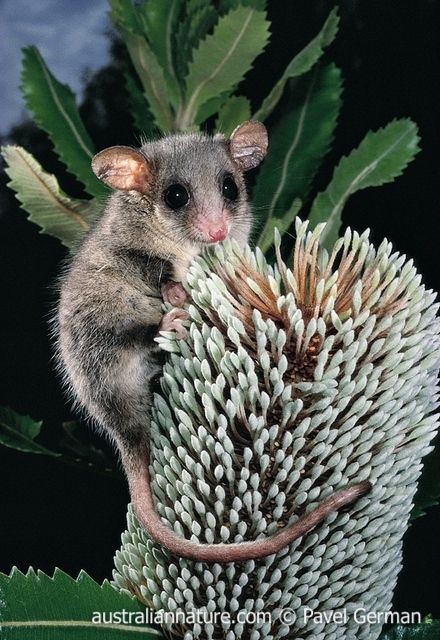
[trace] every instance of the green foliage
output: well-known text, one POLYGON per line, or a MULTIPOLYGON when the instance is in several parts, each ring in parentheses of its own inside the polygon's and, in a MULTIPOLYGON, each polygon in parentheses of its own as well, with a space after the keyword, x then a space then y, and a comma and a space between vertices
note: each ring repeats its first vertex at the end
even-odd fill
MULTIPOLYGON (((257 177, 253 197, 256 215, 261 231, 259 242, 264 252, 271 251, 275 226, 283 233, 289 229, 297 212, 307 202, 314 179, 331 144, 341 103, 342 78, 334 65, 315 66, 336 36, 339 20, 337 8, 332 10, 318 34, 289 63, 281 76, 253 115, 249 99, 236 93, 237 87, 267 45, 269 34, 265 0, 221 0, 217 5, 200 0, 109 0, 111 18, 123 38, 138 78, 126 72, 126 86, 135 127, 142 136, 152 140, 162 133, 204 127, 207 120, 215 115, 216 127, 228 136, 240 122, 253 118, 263 120, 274 114, 269 132, 269 154, 257 177), (290 90, 280 109, 279 101, 286 93, 286 86, 290 90)), ((340 162, 327 189, 315 198, 310 215, 313 226, 330 218, 324 241, 329 246, 339 232, 343 208, 348 197, 357 190, 393 180, 413 158, 418 149, 416 126, 407 119, 392 123, 376 133, 369 133, 359 147, 340 162)), ((80 119, 73 94, 53 77, 36 49, 31 47, 24 50, 22 81, 24 97, 37 122, 48 132, 61 159, 92 195, 102 195, 106 190, 95 178, 90 168, 93 145, 80 119)), ((87 229, 98 207, 69 197, 61 191, 54 176, 47 175, 33 158, 7 151, 11 183, 31 220, 72 248, 87 229)))
POLYGON ((35 158, 21 147, 15 146, 7 146, 2 148, 2 153, 7 163, 6 172, 10 179, 9 186, 16 192, 16 196, 23 208, 29 215, 29 220, 41 227, 41 232, 57 237, 66 247, 73 248, 81 235, 88 230, 91 221, 95 218, 98 204, 94 201, 79 200, 68 197, 61 189, 54 175, 45 172, 35 158))
POLYGON ((174 61, 173 42, 174 35, 179 23, 179 17, 182 12, 183 0, 169 0, 165 3, 164 0, 151 0, 146 4, 139 5, 139 13, 141 18, 146 39, 151 43, 155 43, 155 52, 158 62, 164 73, 171 100, 174 107, 178 106, 179 97, 177 92, 179 85, 176 74, 174 61))
POLYGON ((202 122, 200 118, 200 109, 210 100, 226 92, 232 92, 240 81, 251 67, 254 60, 264 49, 269 37, 269 24, 265 17, 265 13, 254 9, 240 6, 219 19, 214 31, 203 40, 195 52, 185 80, 186 87, 185 98, 185 104, 178 118, 178 128, 183 129, 202 122))
POLYGON ((41 433, 43 422, 35 420, 28 416, 22 415, 6 407, 0 407, 0 444, 24 453, 43 455, 54 457, 60 462, 75 467, 82 466, 90 471, 108 476, 120 476, 119 472, 114 469, 112 463, 101 449, 97 448, 86 439, 86 428, 74 422, 64 422, 59 432, 60 436, 55 450, 48 449, 35 440, 41 433))
POLYGON ((150 112, 142 90, 138 85, 136 81, 131 74, 126 73, 125 77, 126 87, 130 100, 130 109, 132 118, 136 129, 144 136, 150 139, 154 137, 157 130, 150 112))
MULTIPOLYGON (((267 0, 220 0, 216 3, 200 0, 109 0, 111 18, 127 47, 137 78, 126 72, 126 83, 134 124, 143 135, 155 138, 159 133, 204 128, 209 117, 227 136, 241 122, 251 118, 266 121, 271 115, 269 155, 258 173, 253 195, 255 210, 263 228, 259 241, 262 251, 271 251, 274 227, 285 233, 304 204, 308 202, 316 175, 331 144, 341 105, 342 78, 338 69, 332 64, 316 66, 337 34, 339 20, 336 8, 332 10, 317 36, 292 59, 258 109, 253 112, 248 98, 237 93, 238 86, 268 43, 270 26, 265 13, 267 0)), ((38 225, 42 232, 55 236, 68 248, 73 249, 96 216, 107 189, 96 179, 89 164, 96 149, 81 119, 72 91, 53 76, 35 46, 24 49, 21 86, 24 99, 37 124, 48 133, 58 157, 95 200, 75 200, 62 191, 55 176, 46 172, 30 154, 18 146, 3 147, 10 184, 31 222, 38 225)), ((84 640, 133 637, 158 638, 156 630, 136 625, 99 626, 91 622, 93 611, 142 611, 137 601, 115 592, 106 581, 101 587, 82 572, 76 581, 56 569, 53 578, 30 570, 26 576, 14 569, 9 577, 0 574, 0 617, 1 637, 10 640, 77 638, 84 640)), ((418 152, 417 126, 409 120, 396 120, 378 131, 368 133, 357 149, 341 159, 327 188, 314 199, 310 213, 311 226, 330 221, 323 235, 325 246, 331 246, 340 231, 343 208, 349 196, 359 190, 393 181, 418 152)), ((72 462, 63 450, 92 464, 106 462, 101 452, 81 442, 76 425, 64 425, 62 445, 63 454, 51 451, 36 442, 42 424, 8 409, 0 409, 0 443, 20 451, 59 457, 60 461, 72 462)), ((438 469, 439 453, 435 451, 427 461, 412 517, 422 516, 426 508, 437 503, 440 493, 438 469)), ((439 636, 438 620, 412 627, 396 627, 382 636, 382 640, 430 640, 439 636)))
POLYGON ((188 65, 192 60, 193 52, 198 46, 201 40, 211 29, 218 19, 218 15, 213 6, 204 0, 189 0, 185 3, 184 12, 178 26, 176 34, 175 47, 175 63, 180 84, 184 88, 184 80, 188 71, 188 65))
POLYGON ((110 8, 109 15, 115 26, 117 26, 135 33, 142 33, 142 24, 135 6, 131 0, 108 0, 110 8))
POLYGON ((103 450, 95 446, 89 442, 87 437, 88 427, 73 421, 69 421, 62 424, 58 446, 61 451, 62 461, 68 464, 79 464, 86 465, 89 470, 100 473, 103 472, 107 475, 121 475, 119 471, 112 468, 112 462, 107 457, 103 450))
POLYGON ((286 68, 283 74, 263 102, 260 108, 254 115, 255 119, 264 121, 272 113, 283 93, 287 81, 308 72, 316 63, 322 55, 324 48, 328 46, 334 39, 338 30, 339 18, 335 7, 330 14, 318 35, 300 52, 293 58, 286 68))
POLYGON ((291 207, 293 202, 299 199, 303 201, 307 198, 313 178, 330 146, 341 106, 342 78, 339 70, 334 64, 318 69, 304 77, 291 93, 286 114, 275 124, 271 133, 269 151, 268 155, 260 170, 253 201, 257 212, 263 212, 266 223, 257 243, 264 253, 273 243, 273 230, 276 226, 283 233, 293 221, 291 207))
POLYGON ((134 66, 142 82, 145 97, 148 103, 156 124, 161 130, 172 130, 173 126, 173 120, 168 98, 168 87, 163 70, 159 64, 153 52, 143 37, 134 33, 120 29, 134 66))
MULTIPOLYGON (((123 37, 138 77, 126 73, 126 84, 135 126, 142 135, 152 138, 161 133, 203 126, 207 119, 216 114, 216 125, 228 136, 240 122, 252 118, 249 98, 235 93, 238 85, 268 42, 270 25, 265 15, 265 0, 222 0, 217 7, 202 0, 109 0, 111 18, 123 37)), ((293 58, 280 78, 253 116, 263 120, 273 113, 268 156, 257 177, 253 195, 256 215, 262 228, 259 243, 264 252, 271 250, 274 228, 287 232, 297 213, 308 199, 314 178, 330 146, 341 105, 342 76, 334 65, 315 66, 336 35, 339 19, 335 7, 313 40, 293 58), (290 90, 281 110, 278 104, 287 86, 290 90)), ((331 244, 339 232, 343 207, 348 197, 357 190, 390 181, 399 175, 418 150, 417 128, 409 119, 392 123, 376 133, 369 133, 359 147, 340 162, 327 189, 315 198, 310 213, 312 225, 329 220, 324 243, 331 244)), ((91 195, 100 196, 107 192, 91 172, 90 161, 94 153, 93 144, 82 122, 71 90, 55 79, 34 47, 24 49, 22 76, 23 95, 38 124, 47 131, 60 158, 91 195)), ((22 148, 10 146, 3 149, 11 186, 31 221, 72 249, 87 230, 101 206, 100 197, 90 201, 73 199, 61 190, 55 176, 47 173, 34 158, 22 148)), ((423 499, 432 504, 433 497, 423 499)))
POLYGON ((162 13, 150 24, 146 24, 145 15, 141 13, 141 5, 133 5, 131 0, 108 0, 111 7, 110 16, 122 36, 131 58, 132 62, 141 82, 148 105, 157 126, 162 130, 173 130, 173 120, 170 99, 175 100, 176 86, 171 84, 170 75, 165 79, 166 71, 160 64, 157 54, 158 49, 162 50, 162 41, 156 43, 156 51, 154 51, 146 37, 146 33, 149 29, 155 33, 160 32, 159 22, 163 25, 166 18, 162 13))
POLYGON ((267 0, 220 0, 219 5, 219 12, 224 13, 236 8, 241 5, 242 6, 249 6, 253 7, 258 10, 263 11, 266 9, 267 0))
POLYGON ((36 123, 47 132, 60 159, 65 163, 69 171, 83 184, 90 195, 98 196, 105 193, 105 189, 92 172, 90 162, 94 154, 94 146, 83 124, 75 103, 75 97, 69 87, 58 82, 48 69, 38 51, 35 47, 28 47, 23 50, 23 56, 21 80, 21 88, 27 106, 33 116, 36 123))
POLYGON ((397 625, 388 631, 384 632, 380 637, 380 640, 437 640, 440 636, 440 621, 428 619, 427 621, 422 624, 416 625, 397 625))
POLYGON ((219 111, 216 123, 216 129, 228 137, 239 124, 245 121, 250 120, 251 116, 251 106, 249 100, 243 96, 232 96, 222 106, 219 111))
POLYGON ((326 190, 318 194, 313 203, 309 218, 313 227, 322 222, 328 222, 323 237, 323 243, 327 246, 331 246, 337 238, 340 230, 342 209, 350 196, 357 191, 368 187, 381 185, 392 181, 403 172, 419 150, 419 139, 417 127, 410 119, 403 119, 393 121, 385 127, 375 132, 369 132, 362 141, 359 146, 346 157, 342 158, 335 170, 331 181, 326 190))
POLYGON ((415 498, 414 505, 411 515, 413 520, 426 514, 426 509, 439 504, 440 496, 440 450, 437 439, 437 445, 433 452, 425 459, 423 470, 419 483, 418 490, 415 498))
POLYGON ((44 171, 32 155, 20 147, 11 145, 2 148, 2 153, 7 163, 6 172, 10 179, 9 185, 16 193, 16 197, 20 202, 23 208, 29 215, 29 219, 40 227, 42 232, 57 237, 67 248, 73 248, 78 240, 89 228, 91 222, 96 217, 97 205, 94 201, 73 199, 66 195, 61 189, 55 176, 44 171))
POLYGON ((58 454, 49 450, 35 441, 41 430, 42 422, 38 422, 27 416, 23 416, 8 408, 4 407, 0 407, 0 443, 8 447, 24 452, 53 456, 57 456, 58 454))
POLYGON ((40 571, 36 573, 30 568, 26 575, 14 568, 9 576, 0 573, 0 627, 2 640, 68 640, 72 639, 91 640, 129 639, 141 637, 145 640, 157 640, 163 636, 154 628, 141 623, 145 608, 135 599, 118 592, 106 581, 100 586, 83 571, 75 580, 57 568, 52 578, 40 571), (105 613, 107 620, 110 612, 124 612, 126 621, 114 619, 113 624, 99 624, 97 613, 105 613))

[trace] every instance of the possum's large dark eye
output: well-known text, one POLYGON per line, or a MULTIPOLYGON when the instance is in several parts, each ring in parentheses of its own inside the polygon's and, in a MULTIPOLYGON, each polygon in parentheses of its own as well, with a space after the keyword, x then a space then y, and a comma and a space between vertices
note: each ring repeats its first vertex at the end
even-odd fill
POLYGON ((238 196, 238 188, 234 180, 231 175, 226 175, 223 181, 222 190, 223 196, 227 199, 231 201, 237 200, 238 196))
POLYGON ((164 195, 164 200, 167 205, 172 209, 178 209, 186 205, 189 200, 189 196, 188 192, 184 186, 180 184, 172 184, 165 190, 164 195))

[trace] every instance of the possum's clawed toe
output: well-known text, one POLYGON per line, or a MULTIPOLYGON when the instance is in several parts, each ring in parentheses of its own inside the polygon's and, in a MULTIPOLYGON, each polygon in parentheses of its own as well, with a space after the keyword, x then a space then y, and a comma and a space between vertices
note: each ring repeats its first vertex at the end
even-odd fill
POLYGON ((168 312, 164 315, 159 326, 159 331, 174 331, 179 339, 185 338, 187 334, 187 329, 183 326, 183 322, 189 318, 189 313, 181 308, 173 308, 168 312))

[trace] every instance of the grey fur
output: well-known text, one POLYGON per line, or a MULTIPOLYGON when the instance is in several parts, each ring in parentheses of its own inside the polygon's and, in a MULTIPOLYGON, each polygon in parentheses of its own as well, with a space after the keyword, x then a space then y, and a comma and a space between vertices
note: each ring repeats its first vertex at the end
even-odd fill
POLYGON ((208 216, 212 206, 228 207, 232 223, 229 235, 242 244, 246 243, 250 231, 251 217, 243 176, 230 155, 227 142, 223 136, 209 137, 198 133, 168 137, 142 146, 140 150, 154 169, 154 179, 148 193, 116 191, 110 197, 101 218, 85 238, 61 280, 61 293, 55 325, 58 363, 69 391, 76 403, 117 446, 129 480, 132 470, 147 465, 149 442, 149 411, 152 400, 148 382, 161 371, 160 354, 153 340, 162 318, 161 284, 170 280, 181 281, 191 261, 206 245, 191 224, 196 211, 208 216), (172 211, 163 202, 163 191, 174 182, 184 183, 190 194, 190 204, 182 211, 172 211), (240 190, 237 202, 225 203, 221 194, 221 180, 225 173, 232 174, 240 190))
POLYGON ((251 222, 251 216, 242 171, 256 166, 266 153, 267 137, 263 124, 247 122, 237 128, 228 142, 223 136, 210 137, 198 134, 172 136, 143 146, 138 151, 123 147, 110 148, 95 156, 92 165, 98 176, 112 186, 118 185, 126 191, 117 191, 111 196, 100 220, 85 239, 62 279, 61 294, 56 323, 58 358, 66 383, 78 406, 83 409, 117 446, 128 479, 132 501, 140 523, 155 540, 177 555, 207 562, 227 562, 260 557, 274 553, 313 527, 332 511, 350 503, 369 489, 368 483, 362 483, 330 497, 314 511, 279 533, 262 541, 228 545, 202 545, 182 539, 163 523, 155 511, 150 487, 149 460, 151 381, 161 370, 160 355, 153 339, 166 317, 172 320, 170 326, 177 329, 175 308, 162 317, 161 287, 172 281, 182 282, 192 259, 200 253, 207 241, 209 225, 215 230, 219 218, 227 220, 227 233, 241 245, 247 243, 251 222), (187 206, 177 210, 169 209, 163 199, 164 191, 173 183, 184 185, 190 196, 187 206), (240 195, 233 203, 222 195, 222 180, 227 173, 234 178, 240 195))
POLYGON ((162 317, 160 285, 168 280, 181 281, 191 260, 204 248, 196 230, 190 228, 195 209, 209 211, 212 202, 221 201, 220 180, 223 173, 232 173, 240 190, 240 199, 230 207, 232 216, 231 236, 243 244, 247 241, 251 219, 243 177, 228 153, 224 139, 193 134, 170 137, 143 145, 141 151, 154 167, 155 177, 149 194, 117 191, 111 196, 100 220, 82 243, 63 278, 57 319, 58 351, 68 385, 77 402, 108 434, 118 446, 125 466, 127 453, 140 446, 147 452, 149 438, 146 418, 151 403, 147 381, 161 369, 153 339, 162 317), (191 201, 184 211, 171 211, 162 200, 162 192, 174 181, 184 184, 190 192, 191 201))

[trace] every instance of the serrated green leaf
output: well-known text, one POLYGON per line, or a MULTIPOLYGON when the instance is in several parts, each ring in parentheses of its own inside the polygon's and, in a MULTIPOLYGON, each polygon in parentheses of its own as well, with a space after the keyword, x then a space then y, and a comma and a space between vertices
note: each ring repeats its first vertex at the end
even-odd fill
POLYGON ((146 100, 141 88, 139 86, 131 74, 127 73, 125 75, 126 86, 129 97, 130 107, 130 111, 135 127, 142 136, 146 138, 151 139, 157 136, 157 129, 155 125, 146 100))
POLYGON ((265 13, 254 9, 241 6, 220 18, 212 34, 207 36, 200 44, 193 57, 186 80, 185 106, 178 119, 179 129, 185 129, 201 122, 199 114, 201 107, 211 99, 226 92, 232 92, 236 86, 251 67, 254 60, 264 49, 268 41, 269 35, 269 24, 265 17, 265 13))
POLYGON ((145 16, 140 13, 138 6, 133 4, 131 0, 108 0, 111 7, 110 16, 111 20, 120 32, 129 53, 131 60, 140 80, 149 109, 159 129, 169 132, 173 129, 173 120, 169 98, 169 90, 163 69, 146 38, 146 31, 145 16))
POLYGON ((38 422, 27 416, 20 415, 11 409, 6 407, 0 407, 0 443, 5 446, 24 452, 53 456, 61 455, 49 450, 34 441, 41 431, 42 421, 38 422))
POLYGON ((109 16, 114 25, 118 28, 123 28, 139 35, 143 35, 143 28, 136 7, 131 0, 108 0, 109 5, 110 7, 109 16))
POLYGON ((59 444, 60 448, 74 455, 77 461, 79 459, 85 461, 89 464, 92 462, 101 463, 109 463, 103 450, 98 448, 90 442, 85 440, 88 431, 85 426, 74 421, 70 421, 62 423, 62 431, 63 435, 60 439, 59 444))
POLYGON ((192 60, 194 51, 198 46, 201 39, 205 37, 217 21, 218 15, 214 7, 206 2, 206 0, 188 0, 185 4, 185 14, 177 28, 175 42, 175 63, 177 74, 182 86, 184 86, 184 79, 188 71, 188 65, 192 60))
POLYGON ((257 212, 266 216, 266 222, 259 239, 258 244, 263 252, 267 251, 273 242, 273 230, 276 225, 282 234, 293 221, 292 213, 296 214, 298 209, 291 210, 292 203, 298 199, 303 201, 307 198, 313 178, 330 146, 341 106, 342 79, 340 71, 334 64, 315 70, 297 84, 291 94, 286 115, 276 124, 270 135, 269 153, 259 172, 253 196, 253 202, 257 212))
POLYGON ((251 115, 251 109, 250 102, 245 96, 233 96, 224 103, 219 112, 216 122, 216 129, 227 136, 229 136, 238 125, 250 119, 251 115))
POLYGON ((430 507, 438 505, 440 500, 440 446, 438 442, 436 448, 425 458, 423 470, 419 481, 413 509, 411 513, 411 519, 415 519, 426 514, 426 510, 430 507))
POLYGON ((164 71, 160 64, 155 52, 147 41, 146 36, 147 28, 145 14, 140 11, 139 5, 133 4, 132 0, 108 0, 111 8, 109 13, 110 18, 115 26, 120 32, 144 91, 144 96, 147 101, 147 106, 160 130, 169 132, 173 130, 173 119, 169 102, 170 97, 164 71))
MULTIPOLYGON (((259 240, 257 244, 262 251, 267 253, 274 243, 274 230, 276 228, 281 236, 289 230, 289 228, 302 207, 302 201, 298 198, 296 198, 288 209, 284 212, 283 217, 267 219, 264 228, 264 235, 261 235, 261 243, 259 240)), ((258 210, 254 217, 258 220, 258 210)))
POLYGON ((309 71, 316 63, 322 55, 324 50, 334 39, 338 29, 339 19, 336 6, 329 15, 321 30, 315 38, 301 51, 293 58, 286 68, 283 74, 268 95, 263 101, 262 105, 254 115, 255 119, 263 121, 272 113, 283 93, 286 84, 288 80, 299 76, 309 71))
POLYGON ((144 33, 163 71, 168 88, 170 102, 177 110, 180 100, 180 85, 175 70, 173 44, 175 33, 179 23, 179 19, 183 8, 183 0, 149 0, 148 3, 143 3, 137 6, 138 15, 143 26, 144 33))
POLYGON ((381 634, 380 640, 437 640, 440 636, 440 620, 429 620, 425 623, 416 625, 396 625, 389 630, 381 634))
POLYGON ((101 587, 83 571, 75 580, 57 568, 51 578, 42 572, 29 569, 26 576, 15 567, 9 576, 0 573, 0 627, 2 640, 100 640, 143 638, 143 640, 157 640, 163 637, 159 630, 145 624, 145 609, 137 600, 117 591, 105 580, 101 587), (106 623, 102 622, 104 613, 106 623))
POLYGON ((8 186, 13 189, 24 210, 29 214, 29 219, 40 227, 42 232, 57 237, 67 248, 73 248, 79 239, 88 229, 98 210, 98 203, 94 201, 79 200, 68 197, 60 188, 55 176, 44 171, 35 158, 21 147, 11 145, 2 148, 2 154, 8 165, 5 170, 10 180, 8 186))
POLYGON ((215 114, 219 112, 222 107, 226 102, 230 96, 230 91, 218 95, 205 102, 199 110, 197 114, 197 121, 200 125, 209 118, 215 114))
POLYGON ((168 132, 174 130, 174 123, 169 101, 168 88, 163 71, 156 57, 144 37, 123 28, 124 27, 118 27, 129 52, 130 57, 141 82, 148 105, 155 122, 161 131, 168 132))
POLYGON ((267 0, 221 0, 219 4, 219 13, 225 13, 231 10, 235 9, 239 6, 250 6, 258 10, 264 11, 266 8, 267 0))
POLYGON ((326 190, 318 194, 313 203, 310 215, 310 224, 312 229, 320 222, 328 222, 321 238, 324 246, 329 247, 336 241, 341 224, 341 213, 348 198, 355 192, 368 187, 381 185, 392 181, 399 176, 419 151, 419 138, 416 124, 407 118, 393 121, 383 128, 375 132, 369 132, 357 148, 347 156, 342 158, 335 170, 331 181, 326 190))
POLYGON ((21 78, 21 89, 26 104, 38 126, 48 133, 56 152, 69 171, 83 184, 90 195, 97 196, 105 194, 105 188, 94 175, 91 168, 91 160, 94 154, 94 146, 81 120, 75 101, 75 96, 68 86, 62 84, 51 74, 37 48, 33 47, 27 47, 22 50, 23 54, 21 78))

